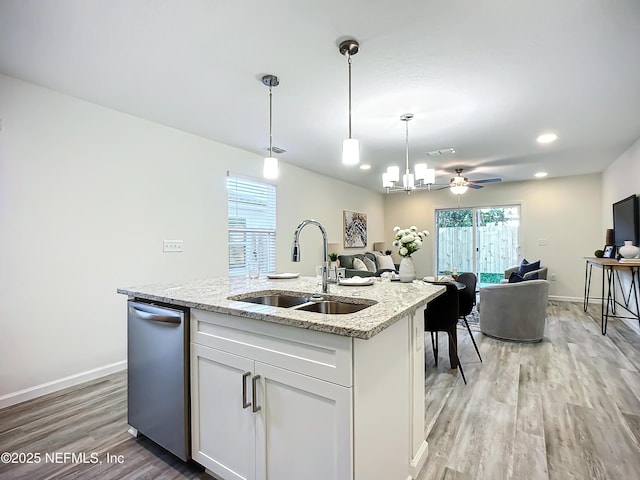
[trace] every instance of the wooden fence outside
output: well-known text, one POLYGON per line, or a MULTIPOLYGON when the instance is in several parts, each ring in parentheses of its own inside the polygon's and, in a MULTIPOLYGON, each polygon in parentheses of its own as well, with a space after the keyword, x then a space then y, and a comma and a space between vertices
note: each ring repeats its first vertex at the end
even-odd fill
MULTIPOLYGON (((499 281, 503 276, 506 269, 517 264, 518 260, 518 225, 501 224, 477 227, 478 236, 479 260, 477 271, 482 274, 481 282, 494 283, 491 279, 499 281)), ((458 272, 474 272, 474 227, 445 227, 438 229, 438 247, 437 262, 439 273, 443 273, 447 270, 453 271, 454 267, 458 272)))

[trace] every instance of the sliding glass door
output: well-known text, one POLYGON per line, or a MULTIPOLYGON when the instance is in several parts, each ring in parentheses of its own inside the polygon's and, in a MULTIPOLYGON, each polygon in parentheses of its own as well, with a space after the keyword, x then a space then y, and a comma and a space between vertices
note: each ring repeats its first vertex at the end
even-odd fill
POLYGON ((520 205, 510 205, 508 206, 477 207, 462 209, 448 209, 436 210, 437 244, 437 272, 441 275, 455 272, 475 272, 481 284, 499 283, 504 275, 504 270, 519 263, 520 205))
POLYGON ((474 216, 473 209, 449 209, 445 210, 436 210, 437 248, 437 275, 447 275, 456 272, 475 272, 475 253, 474 216))

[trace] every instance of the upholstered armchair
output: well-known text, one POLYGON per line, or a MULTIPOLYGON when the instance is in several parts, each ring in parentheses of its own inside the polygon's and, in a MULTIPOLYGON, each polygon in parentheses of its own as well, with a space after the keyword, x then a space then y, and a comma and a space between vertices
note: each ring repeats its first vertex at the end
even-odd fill
POLYGON ((542 340, 546 321, 549 284, 547 280, 540 279, 513 283, 500 284, 485 286, 480 289, 479 315, 480 319, 480 329, 483 334, 499 339, 524 342, 537 342, 542 340))

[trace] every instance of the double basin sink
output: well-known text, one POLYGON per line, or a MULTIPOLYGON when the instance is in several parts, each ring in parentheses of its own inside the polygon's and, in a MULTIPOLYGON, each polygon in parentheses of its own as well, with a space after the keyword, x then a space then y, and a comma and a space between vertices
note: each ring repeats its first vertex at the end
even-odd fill
POLYGON ((327 300, 322 297, 308 296, 298 296, 287 294, 267 294, 263 295, 251 296, 243 298, 240 296, 229 297, 228 299, 283 308, 327 314, 346 314, 358 312, 376 303, 375 301, 362 299, 359 303, 354 303, 338 300, 327 300))

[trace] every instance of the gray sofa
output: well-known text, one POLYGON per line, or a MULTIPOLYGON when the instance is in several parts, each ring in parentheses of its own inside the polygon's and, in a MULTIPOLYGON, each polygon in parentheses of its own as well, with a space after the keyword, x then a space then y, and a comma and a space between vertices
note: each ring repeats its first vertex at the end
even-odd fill
MULTIPOLYGON (((366 277, 377 276, 381 273, 388 270, 365 271, 354 269, 353 264, 355 258, 359 258, 361 260, 366 257, 373 261, 377 267, 376 255, 370 252, 346 255, 339 255, 338 258, 341 268, 345 268, 345 278, 350 278, 354 276, 366 277)), ((395 265, 396 272, 399 265, 395 265)))
POLYGON ((358 259, 363 260, 365 256, 367 257, 375 263, 375 255, 371 253, 367 252, 363 254, 340 255, 338 256, 339 264, 341 268, 345 268, 345 277, 350 278, 356 275, 363 277, 367 277, 374 276, 375 272, 363 271, 357 270, 353 268, 353 263, 355 258, 360 258, 358 259))
POLYGON ((479 292, 480 299, 479 304, 480 329, 484 335, 500 339, 523 342, 537 342, 542 340, 546 321, 549 284, 547 280, 540 279, 508 284, 499 284, 482 287, 479 292))

